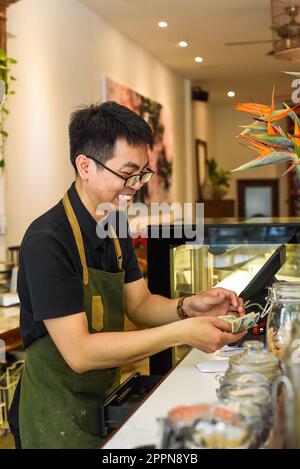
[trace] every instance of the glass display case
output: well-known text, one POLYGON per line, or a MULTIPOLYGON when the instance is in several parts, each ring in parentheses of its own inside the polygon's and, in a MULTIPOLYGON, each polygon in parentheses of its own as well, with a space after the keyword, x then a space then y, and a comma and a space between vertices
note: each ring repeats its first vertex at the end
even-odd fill
MULTIPOLYGON (((207 245, 196 247, 185 245, 170 247, 170 295, 173 299, 181 296, 198 293, 217 285, 225 288, 232 289, 234 284, 235 292, 240 293, 244 289, 254 276, 272 255, 278 247, 278 244, 251 244, 247 245, 231 244, 221 246, 217 245, 207 245)), ((288 244, 286 247, 286 262, 276 274, 277 280, 294 281, 300 280, 300 245, 296 244, 288 244)))
MULTIPOLYGON (((205 219, 204 232, 204 241, 202 245, 195 245, 183 236, 178 238, 178 230, 171 226, 169 238, 159 236, 154 238, 150 236, 151 231, 162 234, 162 226, 156 227, 156 231, 149 227, 149 235, 147 244, 148 266, 148 284, 151 292, 173 298, 177 298, 184 295, 195 294, 217 285, 233 290, 239 294, 249 283, 261 267, 266 263, 278 246, 282 244, 286 244, 286 262, 276 274, 276 279, 290 281, 300 281, 300 218, 279 218, 275 219, 263 218, 251 219, 247 220, 235 219, 205 219)), ((150 373, 161 374, 167 371, 173 364, 173 359, 170 351, 166 351, 152 358, 150 364, 150 373)), ((262 284, 262 297, 266 296, 266 285, 262 284)))

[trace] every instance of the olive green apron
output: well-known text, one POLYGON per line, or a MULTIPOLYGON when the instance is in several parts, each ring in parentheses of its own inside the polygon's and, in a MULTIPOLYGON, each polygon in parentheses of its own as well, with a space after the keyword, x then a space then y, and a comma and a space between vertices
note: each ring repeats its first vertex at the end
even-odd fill
MULTIPOLYGON (((101 442, 99 410, 99 405, 112 390, 119 385, 120 372, 118 368, 92 370, 79 374, 74 372, 66 363, 48 333, 36 341, 26 349, 26 357, 24 370, 21 381, 20 412, 19 411, 21 443, 23 448, 97 448, 101 442)), ((84 310, 86 314, 90 333, 120 331, 124 330, 124 303, 123 298, 124 272, 122 268, 122 256, 119 241, 112 227, 113 240, 118 262, 118 273, 107 272, 87 267, 82 236, 78 222, 68 197, 66 193, 63 199, 63 204, 75 238, 83 269, 83 282, 84 310)))

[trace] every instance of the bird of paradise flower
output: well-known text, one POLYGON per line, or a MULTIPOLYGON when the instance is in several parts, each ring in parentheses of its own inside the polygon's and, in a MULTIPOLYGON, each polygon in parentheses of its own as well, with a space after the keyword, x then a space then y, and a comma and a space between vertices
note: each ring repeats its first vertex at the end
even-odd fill
POLYGON ((270 106, 256 103, 239 103, 234 106, 234 109, 253 114, 254 121, 250 125, 239 126, 244 129, 239 136, 242 138, 248 148, 254 149, 259 154, 256 158, 231 171, 238 171, 280 163, 289 163, 290 167, 282 174, 284 175, 295 170, 297 178, 300 180, 300 120, 295 111, 300 105, 300 103, 291 108, 287 104, 283 103, 284 109, 280 109, 276 110, 274 103, 275 88, 274 86, 270 106), (277 121, 286 117, 293 119, 294 127, 293 134, 286 132, 278 125, 277 121))

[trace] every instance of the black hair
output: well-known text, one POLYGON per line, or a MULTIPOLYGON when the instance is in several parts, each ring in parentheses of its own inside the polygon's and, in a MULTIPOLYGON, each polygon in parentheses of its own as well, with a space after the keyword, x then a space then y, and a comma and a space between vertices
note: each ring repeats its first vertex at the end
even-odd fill
POLYGON ((69 126, 70 156, 71 162, 76 171, 75 159, 81 154, 93 157, 99 161, 104 163, 113 157, 116 143, 118 139, 123 139, 130 145, 137 145, 148 144, 151 148, 153 144, 153 134, 150 127, 143 118, 128 108, 113 101, 109 101, 102 104, 97 104, 83 107, 76 111, 72 114, 69 126))

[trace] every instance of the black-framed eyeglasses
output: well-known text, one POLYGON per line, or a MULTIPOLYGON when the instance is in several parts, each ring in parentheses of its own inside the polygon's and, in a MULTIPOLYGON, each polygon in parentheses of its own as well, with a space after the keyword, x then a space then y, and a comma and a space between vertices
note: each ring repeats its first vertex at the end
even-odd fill
POLYGON ((150 180, 154 174, 154 171, 149 168, 145 168, 148 170, 142 172, 125 177, 119 174, 96 159, 88 155, 84 155, 88 158, 91 159, 98 164, 113 174, 117 176, 125 181, 124 184, 125 187, 131 188, 138 183, 142 184, 142 185, 150 181, 150 180))

